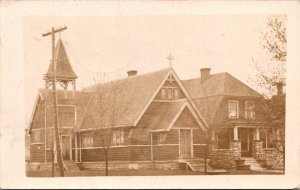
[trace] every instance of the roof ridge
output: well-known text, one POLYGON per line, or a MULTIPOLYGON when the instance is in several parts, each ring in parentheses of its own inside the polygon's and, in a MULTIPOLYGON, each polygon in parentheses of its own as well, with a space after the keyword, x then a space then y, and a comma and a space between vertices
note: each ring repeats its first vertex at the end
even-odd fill
POLYGON ((92 88, 98 85, 106 85, 114 82, 123 81, 130 79, 141 77, 148 76, 146 75, 151 75, 157 73, 165 71, 168 71, 172 69, 170 68, 164 68, 166 69, 162 69, 152 72, 145 73, 138 75, 129 77, 125 77, 111 80, 103 83, 98 83, 91 85, 88 86, 83 88, 84 89, 92 88))
MULTIPOLYGON (((262 96, 262 95, 252 88, 245 83, 239 79, 235 77, 229 73, 227 73, 227 77, 228 76, 232 78, 247 88, 256 94, 256 95, 261 96, 262 96)), ((226 95, 225 93, 224 95, 226 95)))
MULTIPOLYGON (((199 80, 202 78, 200 77, 194 77, 196 78, 185 79, 180 81, 187 82, 195 80, 199 80)), ((215 76, 216 76, 224 74, 229 74, 226 72, 222 72, 220 73, 210 74, 210 76, 208 77, 215 76)))

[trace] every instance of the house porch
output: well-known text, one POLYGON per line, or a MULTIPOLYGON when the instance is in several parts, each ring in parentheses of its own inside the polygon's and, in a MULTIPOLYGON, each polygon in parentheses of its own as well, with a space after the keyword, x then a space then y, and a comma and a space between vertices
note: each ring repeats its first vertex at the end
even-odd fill
POLYGON ((267 162, 275 166, 276 160, 280 160, 278 149, 278 145, 279 137, 272 134, 275 132, 265 128, 253 126, 235 126, 233 127, 223 128, 212 131, 212 137, 210 158, 212 167, 219 168, 236 168, 235 160, 241 159, 244 157, 253 157, 257 160, 267 160, 267 162))

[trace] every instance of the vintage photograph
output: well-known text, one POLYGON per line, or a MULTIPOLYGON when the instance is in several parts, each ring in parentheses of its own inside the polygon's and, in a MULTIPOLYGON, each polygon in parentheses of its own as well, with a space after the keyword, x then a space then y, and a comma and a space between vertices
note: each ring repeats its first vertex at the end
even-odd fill
POLYGON ((288 18, 286 14, 257 14, 227 15, 171 15, 111 16, 26 16, 23 21, 24 56, 26 64, 24 68, 25 82, 28 86, 25 90, 25 117, 26 123, 24 127, 25 145, 25 163, 26 177, 131 176, 216 175, 285 175, 285 140, 286 70, 288 18))

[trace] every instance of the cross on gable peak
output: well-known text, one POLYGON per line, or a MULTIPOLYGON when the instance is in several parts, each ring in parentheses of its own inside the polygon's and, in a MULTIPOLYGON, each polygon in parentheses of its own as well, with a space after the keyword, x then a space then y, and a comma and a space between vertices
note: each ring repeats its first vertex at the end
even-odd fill
POLYGON ((172 61, 174 58, 170 53, 168 57, 166 57, 169 61, 169 67, 172 67, 172 61))

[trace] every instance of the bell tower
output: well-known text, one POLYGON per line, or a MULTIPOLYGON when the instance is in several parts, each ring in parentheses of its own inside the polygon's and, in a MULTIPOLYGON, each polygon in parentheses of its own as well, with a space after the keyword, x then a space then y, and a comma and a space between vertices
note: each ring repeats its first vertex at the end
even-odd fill
POLYGON ((55 71, 56 81, 64 91, 64 99, 66 99, 75 98, 76 90, 76 81, 77 77, 74 71, 73 70, 66 52, 65 48, 61 39, 59 39, 55 48, 54 57, 54 62, 51 62, 51 63, 46 74, 45 74, 43 78, 45 82, 45 87, 46 91, 52 85, 53 63, 55 64, 55 71), (71 86, 72 91, 73 91, 72 95, 68 94, 68 87, 71 86))

